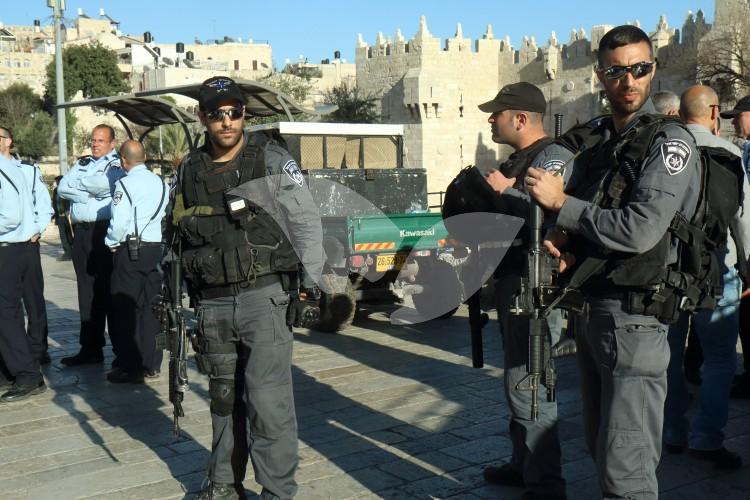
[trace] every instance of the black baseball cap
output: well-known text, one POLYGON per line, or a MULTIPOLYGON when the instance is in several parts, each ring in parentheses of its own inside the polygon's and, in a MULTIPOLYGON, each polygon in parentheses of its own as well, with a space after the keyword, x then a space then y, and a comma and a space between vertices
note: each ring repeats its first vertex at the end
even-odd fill
POLYGON ((222 101, 236 100, 244 105, 246 101, 244 94, 238 85, 231 78, 221 76, 210 78, 203 82, 199 90, 199 94, 198 98, 200 111, 211 111, 218 108, 222 101))
POLYGON ((721 117, 726 119, 730 119, 739 114, 746 111, 750 111, 750 94, 740 99, 732 110, 719 113, 721 117))
POLYGON ((504 86, 493 100, 483 103, 478 106, 481 111, 488 113, 493 113, 510 109, 522 111, 528 111, 540 113, 545 113, 546 109, 546 101, 542 92, 539 88, 532 84, 527 82, 520 82, 504 86))

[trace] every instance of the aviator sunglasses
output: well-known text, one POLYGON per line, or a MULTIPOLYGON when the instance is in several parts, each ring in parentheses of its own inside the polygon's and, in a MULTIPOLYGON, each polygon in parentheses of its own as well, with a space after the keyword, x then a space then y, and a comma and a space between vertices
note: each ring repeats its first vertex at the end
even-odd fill
POLYGON ((228 109, 217 109, 210 111, 206 113, 206 117, 211 121, 222 121, 226 115, 232 120, 238 120, 244 116, 244 109, 242 106, 238 106, 228 109))
POLYGON ((612 66, 605 68, 600 68, 599 70, 607 80, 617 80, 624 77, 629 72, 635 79, 639 79, 650 73, 655 63, 651 62, 643 61, 629 66, 612 66))

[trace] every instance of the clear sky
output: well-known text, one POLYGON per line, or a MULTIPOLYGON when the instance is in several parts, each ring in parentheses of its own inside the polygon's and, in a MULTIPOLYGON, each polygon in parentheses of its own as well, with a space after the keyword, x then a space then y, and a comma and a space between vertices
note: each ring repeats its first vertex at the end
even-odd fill
MULTIPOLYGON (((89 17, 98 17, 100 6, 114 19, 120 22, 124 34, 140 34, 149 30, 158 43, 180 42, 191 43, 196 39, 222 39, 225 35, 235 38, 269 41, 272 46, 275 65, 281 69, 286 59, 296 60, 301 54, 313 63, 332 56, 335 50, 341 51, 342 57, 353 63, 357 34, 361 32, 366 43, 373 44, 379 31, 391 37, 399 27, 407 41, 417 32, 420 15, 426 15, 430 32, 442 39, 454 36, 457 22, 462 23, 464 37, 475 39, 482 37, 488 23, 492 24, 495 37, 500 38, 510 35, 512 44, 518 48, 524 35, 535 36, 539 45, 544 45, 554 29, 560 41, 567 42, 571 29, 584 28, 589 35, 593 24, 620 24, 638 19, 645 31, 654 31, 660 14, 666 15, 670 27, 681 27, 689 10, 703 10, 709 23, 714 19, 714 0, 629 0, 625 2, 601 0, 537 1, 477 0, 319 0, 203 0, 66 0, 65 18, 73 20, 80 6, 89 17)), ((46 0, 0 0, 0 20, 6 24, 31 25, 34 19, 41 19, 43 26, 51 23, 51 13, 46 0)))

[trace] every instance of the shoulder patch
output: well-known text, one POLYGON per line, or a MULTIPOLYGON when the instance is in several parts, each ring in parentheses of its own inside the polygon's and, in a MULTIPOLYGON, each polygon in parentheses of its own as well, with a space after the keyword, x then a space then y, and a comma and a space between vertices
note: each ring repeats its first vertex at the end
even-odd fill
POLYGON ((304 178, 302 173, 298 166, 294 160, 290 160, 284 165, 283 170, 291 180, 301 187, 303 186, 304 182, 304 178))
POLYGON ((560 170, 565 164, 565 162, 556 158, 555 160, 550 160, 543 164, 541 168, 549 172, 556 172, 560 170))
POLYGON ((77 163, 81 166, 86 166, 93 161, 93 157, 89 155, 85 156, 79 157, 77 163))
POLYGON ((123 192, 119 190, 116 190, 113 195, 112 199, 112 203, 115 205, 119 204, 122 198, 123 194, 123 192))
POLYGON ((661 144, 661 154, 664 165, 670 175, 676 175, 683 171, 686 167, 691 154, 691 149, 686 142, 680 139, 670 139, 661 144))

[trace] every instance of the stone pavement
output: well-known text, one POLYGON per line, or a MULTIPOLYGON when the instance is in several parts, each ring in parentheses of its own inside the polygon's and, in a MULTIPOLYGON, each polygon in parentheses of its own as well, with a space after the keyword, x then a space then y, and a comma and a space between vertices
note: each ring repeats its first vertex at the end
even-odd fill
MULTIPOLYGON (((508 411, 502 392, 501 348, 494 320, 485 330, 485 369, 471 369, 469 338, 465 310, 452 319, 405 327, 391 326, 384 311, 375 310, 339 336, 300 330, 295 333, 294 377, 300 437, 299 499, 519 498, 518 489, 487 486, 481 478, 484 465, 508 459, 512 447, 507 435, 508 411)), ((186 397, 181 437, 172 435, 171 407, 167 395, 166 365, 159 383, 133 386, 108 384, 104 378, 112 356, 108 349, 105 365, 63 369, 59 359, 77 352, 78 319, 74 271, 70 262, 58 262, 52 226, 43 249, 52 363, 44 369, 50 391, 25 402, 0 406, 0 499, 59 499, 78 498, 129 499, 182 498, 200 489, 204 479, 211 441, 206 378, 196 372, 191 360, 190 391, 186 397)), ((659 469, 662 499, 750 499, 750 467, 726 474, 684 456, 666 456, 659 469)), ((564 465, 569 499, 594 499, 598 492, 593 465, 584 448, 574 360, 567 360, 561 365, 559 393, 564 465)), ((727 444, 750 464, 750 401, 732 402, 727 444)), ((261 490, 249 472, 245 485, 250 499, 261 490)))

